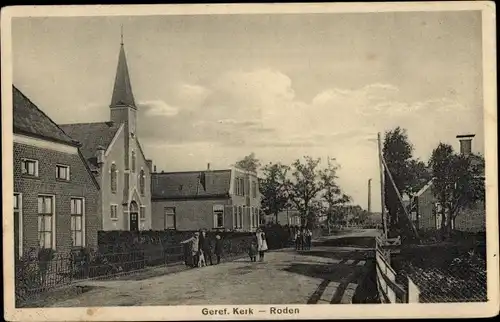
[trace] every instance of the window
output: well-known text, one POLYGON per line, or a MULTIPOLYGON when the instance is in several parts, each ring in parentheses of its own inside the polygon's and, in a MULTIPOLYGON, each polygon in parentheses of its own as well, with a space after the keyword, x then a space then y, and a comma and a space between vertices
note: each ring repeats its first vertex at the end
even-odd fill
POLYGON ((83 198, 71 198, 71 231, 73 243, 73 247, 81 247, 85 246, 84 239, 84 202, 83 198))
POLYGON ((110 218, 114 220, 117 220, 118 219, 117 210, 117 205, 110 205, 110 218))
POLYGON ((238 208, 238 228, 242 228, 243 216, 243 208, 244 207, 240 206, 238 208))
POLYGON ((233 210, 232 213, 233 224, 233 228, 237 228, 237 206, 233 206, 232 209, 233 210))
POLYGON ((38 176, 38 162, 37 160, 27 159, 22 159, 22 174, 32 176, 38 176))
POLYGON ((254 228, 255 227, 254 224, 254 220, 255 208, 251 207, 250 210, 250 215, 249 213, 250 219, 250 228, 254 228))
POLYGON ((252 197, 255 198, 257 197, 257 184, 256 182, 252 182, 252 197))
POLYGON ((56 165, 56 178, 62 180, 69 180, 70 178, 70 170, 69 166, 60 165, 56 165))
POLYGON ((141 169, 140 174, 140 179, 139 177, 140 183, 140 193, 143 197, 145 194, 145 173, 143 169, 141 169))
POLYGON ((176 229, 176 223, 175 208, 171 207, 166 207, 165 210, 165 229, 176 229))
POLYGON ((139 213, 140 217, 139 215, 140 219, 141 220, 146 220, 146 207, 144 206, 140 206, 140 210, 139 208, 140 214, 139 213))
POLYGON ((117 171, 116 164, 113 163, 111 166, 110 173, 110 177, 111 191, 112 193, 116 193, 117 189, 117 171))
POLYGON ((223 228, 224 226, 224 206, 222 205, 214 205, 213 207, 214 227, 215 228, 223 228))
POLYGON ((136 160, 135 151, 132 151, 131 154, 131 168, 132 172, 135 172, 136 166, 136 160))
POLYGON ((55 248, 53 240, 53 224, 54 206, 53 202, 54 198, 51 196, 38 196, 38 234, 39 246, 43 248, 55 248))

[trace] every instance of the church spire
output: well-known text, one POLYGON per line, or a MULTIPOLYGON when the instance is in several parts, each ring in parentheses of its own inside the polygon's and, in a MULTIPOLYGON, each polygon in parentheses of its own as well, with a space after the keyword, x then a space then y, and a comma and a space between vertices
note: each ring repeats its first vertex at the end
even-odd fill
POLYGON ((114 86, 111 103, 110 107, 127 106, 131 107, 136 108, 135 102, 132 90, 128 69, 124 47, 123 38, 123 25, 121 31, 121 38, 120 49, 117 68, 114 86))

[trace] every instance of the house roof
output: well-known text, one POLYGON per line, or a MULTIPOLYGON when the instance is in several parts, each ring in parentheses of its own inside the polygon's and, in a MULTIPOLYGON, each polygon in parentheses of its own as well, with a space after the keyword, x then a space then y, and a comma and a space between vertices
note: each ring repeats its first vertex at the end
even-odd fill
POLYGON ((428 189, 432 186, 434 179, 432 179, 428 181, 427 184, 424 185, 415 195, 415 197, 419 197, 420 196, 428 189))
POLYGON ((163 173, 152 173, 152 199, 176 199, 195 198, 218 197, 228 196, 230 187, 231 177, 231 170, 210 170, 206 171, 173 172, 163 173), (205 183, 203 186, 203 180, 205 183))
POLYGON ((13 129, 15 133, 23 134, 73 146, 78 146, 78 142, 75 141, 68 135, 48 116, 41 110, 17 88, 13 85, 13 129))
POLYGON ((108 148, 120 127, 120 125, 112 122, 99 122, 95 123, 87 123, 65 124, 59 126, 71 137, 81 143, 81 151, 85 158, 92 167, 97 167, 97 158, 96 160, 98 146, 102 146, 105 150, 108 148))
POLYGON ((110 106, 112 107, 121 106, 129 106, 136 107, 130 79, 124 47, 122 42, 120 49, 117 68, 112 98, 110 106))

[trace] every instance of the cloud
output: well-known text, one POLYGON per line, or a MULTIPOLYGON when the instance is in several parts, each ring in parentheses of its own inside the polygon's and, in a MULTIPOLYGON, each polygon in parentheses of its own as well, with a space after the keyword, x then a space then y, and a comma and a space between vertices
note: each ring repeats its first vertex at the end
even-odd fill
POLYGON ((177 115, 179 111, 179 108, 172 106, 161 100, 154 100, 152 101, 146 101, 138 103, 140 109, 143 110, 146 116, 155 117, 171 117, 177 115))

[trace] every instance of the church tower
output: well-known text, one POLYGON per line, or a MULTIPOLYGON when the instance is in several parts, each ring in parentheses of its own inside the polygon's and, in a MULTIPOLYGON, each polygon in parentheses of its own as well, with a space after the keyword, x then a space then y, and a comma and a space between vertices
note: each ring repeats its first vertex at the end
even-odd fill
POLYGON ((129 169, 130 140, 136 136, 137 122, 137 108, 133 94, 124 47, 123 38, 123 31, 121 34, 121 41, 117 67, 113 91, 110 105, 111 121, 117 124, 124 124, 125 140, 125 150, 129 152, 125 154, 125 161, 126 169, 129 169))

